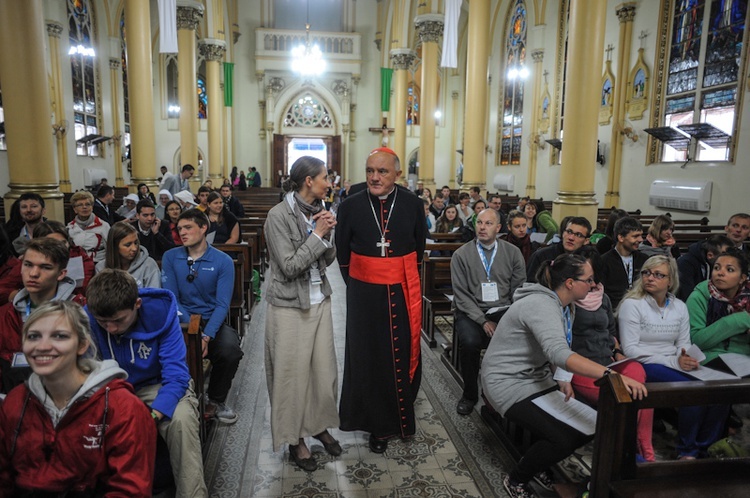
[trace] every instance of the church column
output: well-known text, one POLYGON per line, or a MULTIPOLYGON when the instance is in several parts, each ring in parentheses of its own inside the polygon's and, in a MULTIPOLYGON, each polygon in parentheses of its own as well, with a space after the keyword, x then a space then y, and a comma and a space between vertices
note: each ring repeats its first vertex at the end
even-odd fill
POLYGON ((200 50, 205 59, 207 84, 208 102, 207 108, 208 128, 208 178, 218 181, 219 186, 222 181, 222 125, 224 101, 221 89, 220 75, 221 61, 226 51, 226 42, 216 39, 203 39, 200 45, 200 50))
POLYGON ((616 76, 616 86, 614 90, 613 114, 610 146, 609 171, 605 201, 605 207, 619 206, 620 200, 619 189, 622 166, 622 149, 624 137, 621 132, 624 127, 626 97, 628 89, 628 82, 630 59, 630 51, 632 40, 632 28, 636 7, 634 3, 628 3, 618 6, 616 12, 619 20, 618 61, 616 76))
POLYGON ((45 199, 47 218, 64 221, 62 194, 59 190, 53 151, 53 135, 50 126, 50 95, 45 58, 45 36, 44 13, 41 0, 29 0, 22 2, 2 0, 0 4, 0 72, 3 76, 2 84, 10 184, 10 191, 5 194, 6 213, 10 213, 10 206, 22 193, 37 192, 45 199))
POLYGON ((456 178, 457 168, 457 152, 454 152, 462 147, 458 142, 459 116, 459 91, 452 91, 451 95, 452 103, 451 114, 452 118, 451 133, 451 139, 450 158, 451 156, 449 187, 454 188, 459 188, 456 178))
POLYGON ((399 48, 390 50, 390 57, 392 66, 394 70, 393 81, 395 85, 394 97, 391 102, 392 104, 392 125, 394 129, 394 145, 393 149, 396 153, 401 161, 402 169, 408 169, 406 154, 406 109, 408 88, 408 82, 409 70, 416 57, 416 53, 412 49, 404 48, 399 48))
POLYGON ((118 58, 112 57, 109 61, 110 72, 111 108, 113 128, 113 157, 115 169, 115 185, 119 187, 125 186, 122 171, 122 149, 121 143, 123 134, 121 128, 119 106, 120 99, 119 96, 119 89, 122 83, 122 79, 119 70, 122 61, 118 58))
POLYGON ((465 130, 463 150, 464 166, 462 188, 468 189, 475 186, 484 187, 487 175, 486 168, 486 110, 488 106, 488 61, 490 44, 489 35, 490 13, 490 0, 471 0, 469 7, 467 59, 466 103, 464 113, 464 126, 465 130))
POLYGON ((156 178, 155 128, 154 123, 152 60, 150 5, 149 0, 130 0, 125 3, 125 24, 127 28, 127 47, 129 107, 131 131, 131 163, 132 169, 131 190, 139 183, 155 184, 156 178))
MULTIPOLYGON (((538 130, 539 128, 539 102, 541 89, 542 71, 542 64, 544 56, 544 49, 536 49, 531 52, 531 56, 533 61, 533 75, 534 79, 533 83, 532 114, 532 135, 534 140, 541 140, 538 130)), ((532 143, 529 156, 529 165, 527 181, 526 195, 535 198, 536 196, 536 178, 537 172, 538 150, 537 144, 532 143)))
POLYGON ((565 95, 565 133, 558 196, 553 202, 553 216, 557 221, 567 216, 583 216, 595 223, 597 216, 597 202, 595 198, 594 183, 598 129, 598 117, 600 100, 603 47, 606 18, 606 3, 599 0, 572 0, 570 9, 568 49, 568 65, 565 95))
POLYGON ((198 105, 196 93, 196 29, 203 16, 203 6, 200 2, 188 0, 179 0, 177 4, 178 56, 178 97, 180 108, 179 122, 181 153, 180 151, 181 165, 190 164, 197 169, 199 168, 197 138, 199 126, 198 119, 198 105))
POLYGON ((71 186, 67 153, 67 142, 66 138, 67 127, 65 123, 65 108, 62 89, 62 77, 60 57, 60 46, 59 41, 63 28, 62 24, 54 21, 46 21, 46 27, 48 35, 50 58, 52 85, 52 94, 55 123, 54 127, 56 140, 56 147, 58 170, 60 181, 60 190, 63 192, 71 192, 71 186))
POLYGON ((423 14, 416 17, 415 25, 422 43, 422 60, 421 83, 419 159, 420 164, 419 179, 424 182, 424 186, 434 190, 435 186, 434 172, 435 164, 435 151, 436 123, 435 114, 437 103, 438 80, 437 76, 438 66, 438 42, 443 31, 444 21, 444 16, 440 14, 423 14))

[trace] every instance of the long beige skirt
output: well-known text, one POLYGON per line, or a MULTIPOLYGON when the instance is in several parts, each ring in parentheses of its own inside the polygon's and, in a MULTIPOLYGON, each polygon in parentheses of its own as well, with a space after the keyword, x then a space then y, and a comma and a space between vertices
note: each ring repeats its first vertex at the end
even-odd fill
POLYGON ((284 444, 297 444, 299 438, 318 434, 327 429, 339 427, 337 404, 338 387, 337 366, 333 337, 333 327, 331 311, 331 300, 328 298, 320 304, 312 305, 310 310, 304 310, 268 305, 265 344, 265 363, 268 389, 271 406, 271 427, 274 451, 279 451, 284 444))

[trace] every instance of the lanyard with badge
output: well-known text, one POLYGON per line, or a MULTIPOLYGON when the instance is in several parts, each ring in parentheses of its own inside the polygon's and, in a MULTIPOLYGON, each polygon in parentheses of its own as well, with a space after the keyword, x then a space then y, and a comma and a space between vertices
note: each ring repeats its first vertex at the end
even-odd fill
MULTIPOLYGON (((562 312, 565 323, 566 342, 570 348, 572 341, 572 320, 570 308, 569 306, 563 306, 562 312)), ((573 374, 562 368, 558 367, 555 371, 553 377, 555 381, 569 382, 572 380, 573 374)))
MULTIPOLYGON (((310 271, 310 278, 312 284, 321 284, 322 282, 318 262, 317 260, 311 264, 310 271)), ((309 237, 312 233, 316 227, 316 223, 312 216, 310 218, 304 217, 307 228, 307 233, 309 237)))
POLYGON ((491 281, 491 268, 497 252, 497 242, 495 242, 491 258, 488 262, 481 245, 478 241, 477 243, 477 250, 484 267, 487 278, 487 282, 481 284, 482 290, 482 301, 487 302, 494 302, 499 300, 499 295, 497 283, 491 281))

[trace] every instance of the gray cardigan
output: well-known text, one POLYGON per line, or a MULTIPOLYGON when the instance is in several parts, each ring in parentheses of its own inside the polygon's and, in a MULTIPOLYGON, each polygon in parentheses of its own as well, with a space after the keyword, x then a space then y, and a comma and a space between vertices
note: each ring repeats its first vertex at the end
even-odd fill
POLYGON ((526 281, 525 265, 522 254, 516 246, 498 239, 497 253, 490 269, 492 279, 498 286, 499 300, 492 302, 485 302, 481 300, 482 294, 482 284, 487 282, 487 277, 483 263, 478 254, 476 241, 472 241, 465 244, 455 252, 451 259, 451 277, 454 296, 454 303, 457 309, 464 313, 471 319, 481 325, 486 321, 485 312, 493 307, 511 304, 513 293, 526 281))
MULTIPOLYGON (((312 264, 323 255, 328 266, 334 261, 336 254, 335 246, 331 243, 328 248, 325 243, 315 235, 303 238, 299 231, 296 217, 287 197, 269 211, 264 229, 270 262, 271 278, 266 294, 267 303, 275 306, 299 308, 305 310, 310 309, 310 279, 309 270, 312 264)), ((328 279, 323 275, 321 287, 321 291, 327 298, 332 292, 328 279)))
POLYGON ((515 291, 514 302, 499 323, 487 349, 481 367, 481 379, 484 392, 495 409, 502 415, 515 404, 537 393, 556 386, 549 364, 564 368, 567 360, 574 353, 567 345, 563 314, 560 300, 555 292, 539 284, 527 284, 515 291))

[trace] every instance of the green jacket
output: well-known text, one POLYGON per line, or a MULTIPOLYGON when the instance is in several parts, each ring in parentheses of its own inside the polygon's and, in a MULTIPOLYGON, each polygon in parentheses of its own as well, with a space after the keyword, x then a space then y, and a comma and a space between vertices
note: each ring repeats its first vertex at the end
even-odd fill
POLYGON ((559 230, 559 226, 553 218, 551 213, 547 210, 543 210, 537 214, 536 219, 537 231, 541 233, 546 233, 545 244, 549 243, 549 242, 559 230))
POLYGON ((747 332, 750 328, 750 313, 744 312, 733 313, 718 320, 710 325, 706 325, 706 319, 708 304, 710 296, 708 289, 708 281, 703 281, 697 285, 687 301, 690 318, 691 339, 706 355, 704 365, 723 353, 735 353, 750 355, 750 336, 747 332))

